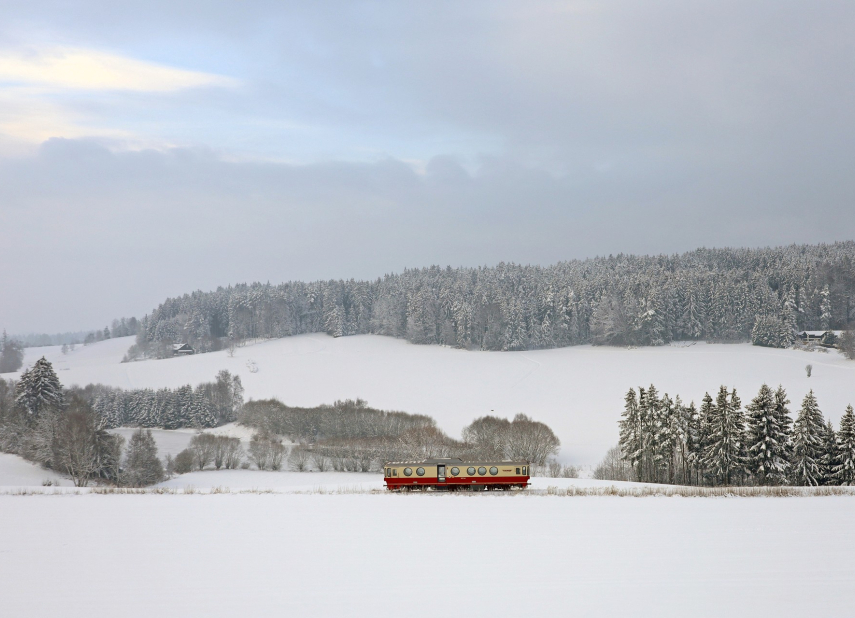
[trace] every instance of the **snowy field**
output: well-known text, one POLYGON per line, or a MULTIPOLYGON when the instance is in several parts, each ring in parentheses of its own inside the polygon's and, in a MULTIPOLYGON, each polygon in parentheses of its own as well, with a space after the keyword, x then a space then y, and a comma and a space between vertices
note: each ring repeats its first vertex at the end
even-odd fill
POLYGON ((546 487, 639 487, 643 485, 579 479, 531 479, 534 491, 469 495, 369 493, 383 487, 379 474, 268 472, 244 470, 201 471, 179 476, 159 485, 177 494, 99 495, 70 487, 70 481, 12 455, 0 454, 0 597, 3 616, 217 617, 289 615, 374 617, 503 616, 848 616, 855 601, 855 532, 851 518, 855 497, 772 498, 574 497, 543 495, 546 487), (61 487, 40 487, 43 480, 60 481, 61 487), (37 495, 15 495, 25 488, 37 495), (37 593, 32 582, 46 582, 37 593))
POLYGON ((505 496, 228 494, 212 495, 0 496, 0 594, 4 616, 124 616, 128 617, 245 616, 476 616, 846 616, 855 602, 855 530, 850 523, 854 498, 711 499, 685 498, 575 498, 540 496, 505 496))
POLYGON ((127 388, 178 386, 212 380, 219 370, 226 369, 241 376, 248 398, 276 397, 291 405, 312 406, 346 398, 363 398, 375 407, 432 415, 446 432, 458 438, 462 428, 478 416, 491 413, 509 418, 521 411, 549 424, 562 441, 562 461, 584 465, 595 464, 618 437, 617 424, 627 388, 654 383, 660 390, 699 402, 705 391, 713 392, 721 384, 735 387, 746 404, 764 381, 773 386, 783 384, 791 397, 794 415, 808 389, 813 387, 825 416, 837 423, 848 403, 855 403, 855 364, 834 351, 826 353, 761 348, 745 344, 687 344, 631 349, 586 346, 525 352, 474 352, 434 346, 417 346, 394 338, 366 335, 337 338, 316 334, 263 342, 238 349, 233 358, 222 352, 170 359, 120 363, 133 338, 109 340, 77 349, 64 356, 58 347, 26 348, 25 366, 44 355, 53 363, 64 385, 96 382, 127 388), (804 368, 809 363, 814 366, 812 378, 807 377, 804 368), (258 372, 248 369, 251 360, 258 372))

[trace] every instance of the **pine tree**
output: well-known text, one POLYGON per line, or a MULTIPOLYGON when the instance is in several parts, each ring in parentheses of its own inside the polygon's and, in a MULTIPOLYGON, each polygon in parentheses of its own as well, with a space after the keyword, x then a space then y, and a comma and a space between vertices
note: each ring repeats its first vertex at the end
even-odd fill
POLYGON ((15 372, 23 365, 23 349, 20 343, 9 338, 4 329, 0 343, 0 373, 15 372))
POLYGON ((716 482, 730 485, 733 481, 742 471, 744 467, 744 416, 741 409, 741 404, 735 390, 729 398, 726 386, 721 386, 708 425, 709 431, 708 442, 705 452, 705 465, 715 478, 716 482))
POLYGON ((659 411, 660 403, 657 389, 651 384, 647 390, 639 388, 639 406, 641 418, 642 434, 642 479, 646 482, 657 482, 656 470, 655 449, 659 439, 660 424, 659 411))
POLYGON ((712 398, 708 392, 707 392, 702 400, 699 416, 697 445, 698 453, 696 457, 696 462, 700 484, 705 484, 707 475, 707 466, 706 455, 709 444, 712 431, 712 425, 715 414, 715 405, 712 398))
POLYGON ((204 397, 202 393, 197 391, 192 397, 189 413, 190 419, 189 425, 198 428, 207 428, 216 426, 217 420, 213 412, 210 402, 204 397))
POLYGON ((789 482, 790 469, 792 458, 792 433, 793 421, 791 417, 789 407, 790 401, 784 388, 780 384, 775 393, 775 412, 782 435, 786 441, 781 445, 782 449, 782 456, 786 463, 785 470, 785 482, 789 482))
POLYGON ((630 388, 625 397, 625 404, 621 419, 619 422, 620 432, 619 444, 622 458, 630 463, 635 471, 637 480, 641 480, 641 467, 643 436, 639 403, 634 389, 630 388))
POLYGON ((835 470, 838 464, 838 458, 837 437, 830 419, 825 423, 822 439, 823 443, 822 448, 822 455, 820 461, 820 467, 821 473, 820 484, 825 485, 837 485, 837 479, 835 475, 835 470))
POLYGON ((62 387, 50 363, 43 356, 29 369, 23 372, 16 386, 16 403, 33 419, 37 418, 43 413, 51 412, 56 413, 60 411, 64 402, 62 387))
POLYGON ((820 319, 820 328, 825 331, 827 331, 831 328, 832 314, 832 305, 831 305, 829 289, 828 285, 826 284, 821 292, 820 319))
POLYGON ((794 426, 793 439, 792 472, 792 479, 795 484, 804 485, 819 485, 822 478, 821 462, 824 448, 823 437, 826 429, 822 415, 812 389, 805 397, 794 426))
POLYGON ((134 487, 142 487, 158 483, 163 480, 164 475, 162 465, 158 457, 156 444, 150 430, 139 429, 132 434, 128 444, 124 468, 120 477, 123 485, 134 487))
POLYGON ((835 477, 838 482, 843 485, 851 485, 855 484, 855 415, 852 405, 848 405, 844 414, 841 419, 839 430, 837 434, 837 448, 838 460, 834 470, 835 477))
POLYGON ((702 484, 701 464, 702 450, 702 438, 703 432, 701 419, 701 415, 693 402, 688 406, 685 410, 685 415, 687 420, 686 447, 687 454, 686 459, 688 467, 688 480, 689 484, 702 484))
POLYGON ((786 449, 789 439, 786 432, 786 428, 781 426, 781 420, 776 407, 775 393, 764 383, 757 395, 747 407, 747 465, 749 472, 755 476, 760 485, 781 484, 786 481, 787 453, 786 449))

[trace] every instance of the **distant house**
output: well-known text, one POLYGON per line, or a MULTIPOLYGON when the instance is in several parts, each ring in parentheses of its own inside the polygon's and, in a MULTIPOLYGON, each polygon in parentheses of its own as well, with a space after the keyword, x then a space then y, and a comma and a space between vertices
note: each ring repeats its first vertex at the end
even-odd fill
POLYGON ((174 343, 173 346, 173 355, 191 355, 195 353, 194 349, 188 344, 184 343, 174 343))
POLYGON ((835 347, 842 332, 842 331, 830 331, 802 331, 798 333, 800 340, 805 343, 814 343, 826 347, 835 347))

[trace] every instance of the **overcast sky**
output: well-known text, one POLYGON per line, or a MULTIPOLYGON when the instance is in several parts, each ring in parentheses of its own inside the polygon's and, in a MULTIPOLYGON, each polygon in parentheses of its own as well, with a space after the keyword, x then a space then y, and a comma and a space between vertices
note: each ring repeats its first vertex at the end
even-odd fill
POLYGON ((16 333, 95 329, 120 316, 143 315, 168 296, 237 282, 364 278, 431 264, 469 266, 507 261, 544 264, 611 253, 672 253, 704 246, 758 246, 855 239, 855 5, 852 1, 624 2, 228 2, 5 2, 0 5, 0 327, 16 333))

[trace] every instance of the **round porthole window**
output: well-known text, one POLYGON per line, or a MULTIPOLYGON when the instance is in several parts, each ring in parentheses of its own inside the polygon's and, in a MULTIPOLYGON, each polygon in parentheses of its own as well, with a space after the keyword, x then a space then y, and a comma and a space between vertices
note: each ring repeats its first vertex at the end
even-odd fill
POLYGON ((416 472, 418 476, 424 476, 425 472, 425 469, 421 467, 417 468, 416 472))
POLYGON ((412 469, 408 467, 409 468, 405 468, 404 471, 405 476, 411 476, 412 474, 412 469))
POLYGON ((469 475, 473 475, 476 473, 476 469, 474 467, 470 467, 466 470, 469 475))
POLYGON ((491 467, 490 470, 489 469, 491 475, 497 475, 498 473, 498 468, 496 467, 491 467))
POLYGON ((460 473, 459 468, 455 467, 452 467, 451 470, 451 474, 454 476, 456 476, 460 473))
POLYGON ((478 474, 481 475, 485 475, 487 471, 485 467, 479 467, 478 470, 478 474))

